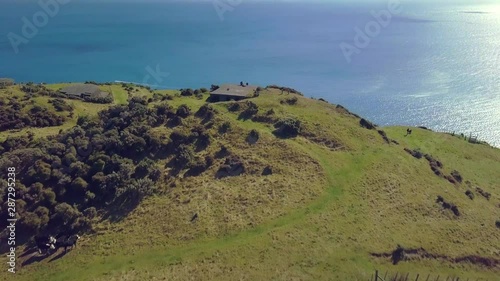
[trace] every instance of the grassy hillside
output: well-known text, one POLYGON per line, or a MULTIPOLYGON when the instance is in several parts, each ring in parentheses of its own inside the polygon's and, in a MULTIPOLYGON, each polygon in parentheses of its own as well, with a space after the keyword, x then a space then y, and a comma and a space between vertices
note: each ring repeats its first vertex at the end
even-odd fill
MULTIPOLYGON (((494 224, 500 220, 500 150, 483 144, 472 144, 454 136, 413 127, 412 135, 405 136, 407 127, 365 128, 360 125, 360 118, 339 106, 293 94, 281 94, 280 90, 266 89, 250 101, 258 107, 258 113, 246 111, 251 106, 244 101, 212 104, 215 114, 208 122, 194 114, 203 106, 208 95, 184 97, 173 91, 158 92, 172 98, 166 102, 174 108, 187 104, 193 114, 183 120, 183 131, 202 125, 206 127, 211 139, 209 147, 195 152, 198 158, 218 154, 222 146, 241 159, 246 171, 238 176, 217 178, 218 169, 224 165, 225 157, 215 157, 214 164, 198 175, 191 177, 186 169, 174 174, 168 164, 170 158, 158 159, 154 163, 161 171, 165 179, 157 182, 159 192, 145 199, 137 206, 116 217, 101 216, 94 220, 93 230, 84 234, 77 248, 65 254, 59 252, 41 260, 31 253, 19 259, 15 280, 293 280, 368 280, 375 270, 427 274, 455 275, 464 280, 468 278, 495 280, 500 274, 500 228, 494 224), (286 138, 277 134, 276 123, 289 119, 300 120, 300 134, 286 138), (394 265, 389 257, 398 244, 409 250, 406 259, 394 265), (437 200, 438 196, 458 209, 459 215, 437 200), (440 162, 439 175, 430 168, 432 163, 440 162), (420 160, 407 152, 405 148, 422 154, 420 160), (269 176, 261 174, 267 166, 273 171, 269 176), (230 128, 223 134, 219 128, 225 124, 230 128), (248 137, 257 133, 257 140, 248 137), (191 222, 194 213, 199 217, 191 222)), ((97 116, 97 112, 110 106, 68 101, 74 105, 75 115, 61 126, 37 129, 28 128, 15 132, 0 132, 0 139, 32 130, 38 138, 74 127, 80 115, 97 116)), ((111 86, 116 104, 126 104, 127 98, 119 84, 111 86)), ((168 137, 176 128, 162 125, 151 129, 152 134, 168 137)), ((134 96, 152 97, 153 93, 142 90, 132 91, 134 96)), ((35 103, 49 107, 47 97, 34 97, 35 103)), ((0 95, 23 95, 14 87, 0 95)), ((147 106, 151 108, 162 101, 151 101, 147 106)), ((7 278, 13 278, 4 270, 0 275, 7 278)), ((57 90, 62 85, 49 85, 57 90)))

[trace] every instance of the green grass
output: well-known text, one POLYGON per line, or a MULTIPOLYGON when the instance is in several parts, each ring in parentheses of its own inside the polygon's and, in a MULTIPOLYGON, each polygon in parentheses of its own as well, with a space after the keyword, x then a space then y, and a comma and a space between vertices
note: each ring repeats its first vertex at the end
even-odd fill
MULTIPOLYGON (((234 153, 242 157, 249 168, 247 175, 215 181, 213 176, 222 159, 200 177, 179 179, 175 188, 163 187, 169 192, 145 200, 122 221, 115 223, 104 221, 98 224, 94 235, 85 235, 77 248, 52 263, 47 260, 21 268, 15 280, 233 280, 368 280, 375 269, 381 271, 444 275, 453 274, 465 280, 469 278, 495 280, 500 271, 468 264, 456 264, 430 259, 424 259, 392 265, 389 260, 373 258, 370 253, 391 252, 398 244, 413 248, 422 247, 432 253, 454 257, 469 255, 499 258, 500 233, 493 223, 500 218, 500 150, 483 145, 471 144, 450 135, 414 128, 412 135, 405 137, 406 126, 380 128, 401 145, 385 144, 377 132, 360 128, 358 119, 339 111, 333 105, 300 97, 297 105, 284 105, 279 102, 287 96, 275 91, 266 91, 253 101, 259 106, 259 113, 273 108, 277 117, 294 116, 303 121, 305 128, 320 139, 333 140, 342 144, 342 150, 331 150, 319 142, 301 137, 285 140, 275 138, 272 125, 237 119, 238 114, 228 112, 223 103, 214 105, 218 111, 216 123, 231 122, 231 132, 215 137, 207 153, 214 153, 222 143, 234 153), (454 185, 434 175, 425 159, 415 159, 404 151, 405 147, 431 154, 444 164, 443 172, 459 171, 472 187, 479 186, 493 194, 489 201, 477 194, 474 201, 463 194, 469 188, 466 183, 454 185), (434 202, 438 194, 459 207, 462 214, 458 219, 434 202), (251 129, 259 130, 260 138, 256 145, 246 144, 245 137, 251 129), (259 171, 266 165, 272 165, 274 173, 271 177, 261 177, 259 171), (201 214, 196 224, 188 222, 194 212, 201 214)), ((176 97, 168 103, 175 107, 185 103, 195 112, 206 100, 193 97, 176 97)), ((159 127, 158 132, 167 135, 172 129, 159 127)), ((184 122, 197 125, 197 118, 190 117, 184 122)), ((74 106, 85 113, 86 103, 74 106)))

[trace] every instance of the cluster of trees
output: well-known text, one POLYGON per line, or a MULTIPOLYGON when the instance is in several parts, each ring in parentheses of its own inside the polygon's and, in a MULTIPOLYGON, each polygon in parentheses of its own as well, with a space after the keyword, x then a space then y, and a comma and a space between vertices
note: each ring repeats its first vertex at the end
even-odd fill
MULTIPOLYGON (((148 108, 148 101, 134 96, 127 105, 113 106, 99 114, 98 118, 80 117, 76 126, 55 136, 44 139, 34 140, 32 136, 10 137, 0 145, 0 195, 5 203, 7 192, 6 172, 8 167, 16 167, 17 213, 20 218, 20 228, 28 234, 33 235, 47 229, 81 230, 89 228, 93 216, 99 211, 125 203, 136 204, 144 197, 156 192, 157 182, 163 180, 161 169, 150 159, 170 159, 169 164, 176 170, 188 169, 188 175, 196 175, 205 170, 214 162, 212 156, 201 157, 196 154, 207 147, 211 141, 208 131, 201 124, 192 128, 185 126, 175 127, 168 139, 154 132, 153 127, 166 126, 172 120, 185 118, 192 114, 187 105, 175 109, 165 102, 148 108)), ((214 110, 208 106, 196 115, 205 119, 214 110)), ((0 219, 7 219, 7 205, 3 204, 0 208, 0 219)))
POLYGON ((291 93, 303 96, 303 94, 299 91, 292 88, 279 86, 277 85, 269 85, 265 88, 272 89, 278 89, 284 92, 291 93))
POLYGON ((84 97, 84 101, 92 103, 107 104, 109 104, 113 102, 113 96, 110 94, 109 94, 105 96, 90 96, 84 97))
POLYGON ((65 111, 72 112, 74 109, 73 105, 67 103, 64 99, 57 98, 55 99, 49 100, 49 101, 55 109, 55 110, 60 112, 65 111))
POLYGON ((10 99, 10 101, 0 103, 0 131, 4 131, 12 129, 21 129, 27 127, 44 127, 57 126, 61 125, 65 122, 66 118, 58 115, 44 107, 37 105, 28 110, 25 110, 27 103, 20 102, 14 99, 10 99))
POLYGON ((196 89, 194 90, 190 88, 186 89, 180 89, 181 95, 182 96, 195 96, 200 99, 203 97, 203 94, 209 92, 208 89, 204 88, 196 89))

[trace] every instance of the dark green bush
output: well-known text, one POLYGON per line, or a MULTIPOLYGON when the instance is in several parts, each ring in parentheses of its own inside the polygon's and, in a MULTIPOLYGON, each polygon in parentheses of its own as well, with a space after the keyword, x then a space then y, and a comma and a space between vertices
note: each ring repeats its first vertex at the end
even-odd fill
POLYGON ((188 89, 181 89, 181 96, 192 96, 196 93, 191 89, 190 88, 188 89))
POLYGON ((74 109, 74 107, 66 102, 66 101, 62 99, 57 98, 55 99, 49 100, 49 104, 50 102, 56 110, 61 112, 62 111, 67 111, 72 112, 74 109))
POLYGON ((301 127, 301 123, 298 119, 294 118, 285 118, 280 120, 274 125, 274 126, 276 130, 274 132, 277 136, 286 138, 295 137, 300 133, 301 127))
POLYGON ((225 121, 225 122, 221 124, 218 131, 220 132, 218 133, 224 134, 229 131, 231 127, 231 123, 229 121, 225 121))
POLYGON ((237 102, 233 102, 228 105, 228 110, 231 112, 235 112, 240 110, 241 108, 241 104, 237 102))
POLYGON ((184 104, 179 106, 176 112, 176 115, 182 118, 184 118, 188 117, 191 113, 191 112, 190 108, 186 105, 185 106, 184 104))

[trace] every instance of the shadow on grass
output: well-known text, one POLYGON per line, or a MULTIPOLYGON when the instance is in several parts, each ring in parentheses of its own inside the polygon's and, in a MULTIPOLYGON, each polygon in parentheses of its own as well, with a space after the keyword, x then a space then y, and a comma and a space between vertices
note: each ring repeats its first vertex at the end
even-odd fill
POLYGON ((27 266, 36 262, 39 262, 51 256, 53 254, 45 254, 41 255, 37 254, 33 254, 29 259, 25 260, 22 264, 22 266, 27 266))
POLYGON ((24 257, 34 253, 38 251, 37 250, 35 247, 31 247, 33 248, 30 248, 23 252, 19 257, 24 257))
POLYGON ((63 257, 67 254, 67 251, 62 250, 61 253, 60 253, 52 258, 52 259, 49 260, 49 262, 52 262, 57 260, 63 257))
POLYGON ((111 222, 119 222, 125 218, 131 212, 137 207, 141 200, 142 199, 131 196, 126 195, 122 195, 118 200, 110 205, 108 210, 106 214, 102 217, 101 221, 109 220, 111 222))

